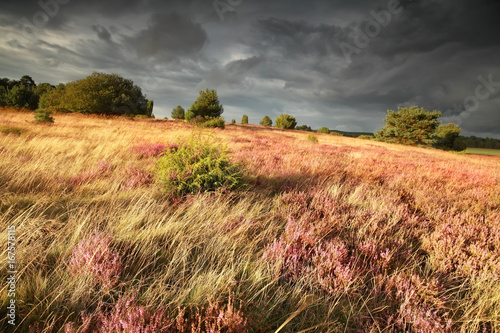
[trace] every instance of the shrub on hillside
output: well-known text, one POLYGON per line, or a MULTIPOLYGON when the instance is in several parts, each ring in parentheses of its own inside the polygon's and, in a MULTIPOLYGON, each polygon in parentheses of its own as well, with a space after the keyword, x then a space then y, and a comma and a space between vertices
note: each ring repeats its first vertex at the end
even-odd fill
POLYGON ((225 127, 225 123, 224 118, 220 117, 216 118, 211 118, 205 121, 199 125, 200 127, 207 128, 219 128, 224 129, 225 127))
POLYGON ((37 109, 34 115, 35 123, 53 123, 54 121, 53 117, 52 116, 52 112, 49 110, 41 109, 37 109))
POLYGON ((231 124, 236 124, 236 120, 234 119, 232 119, 231 122, 231 124))
POLYGON ((325 127, 321 127, 318 131, 318 133, 329 134, 330 132, 329 128, 325 127))
POLYGON ((308 138, 308 140, 314 143, 317 143, 318 141, 318 140, 317 136, 313 135, 314 134, 309 134, 307 138, 308 138))
POLYGON ((171 115, 172 118, 175 119, 185 119, 185 111, 180 105, 178 106, 172 110, 171 115))
POLYGON ((242 118, 241 124, 248 124, 248 120, 249 120, 247 115, 243 115, 242 118))
POLYGON ((228 155, 228 151, 226 147, 216 142, 216 139, 199 135, 194 135, 189 138, 174 151, 167 151, 157 162, 155 171, 156 175, 156 179, 166 193, 172 193, 176 195, 192 194, 202 192, 221 191, 234 189, 240 185, 242 176, 239 170, 239 166, 231 163, 228 155))
POLYGON ((328 134, 336 136, 343 136, 343 134, 338 132, 332 131, 328 134))
POLYGON ((268 127, 272 126, 272 121, 270 117, 266 115, 260 122, 260 125, 264 126, 268 126, 268 127))
POLYGON ((294 117, 290 115, 286 114, 282 114, 276 118, 275 123, 276 128, 285 129, 294 129, 297 123, 294 117))
POLYGON ((368 140, 373 140, 374 138, 374 136, 370 135, 362 135, 358 136, 358 138, 368 140))

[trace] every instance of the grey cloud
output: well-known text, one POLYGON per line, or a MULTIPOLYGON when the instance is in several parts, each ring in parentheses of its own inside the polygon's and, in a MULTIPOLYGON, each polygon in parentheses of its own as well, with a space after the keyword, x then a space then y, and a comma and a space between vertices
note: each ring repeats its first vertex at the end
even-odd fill
POLYGON ((181 56, 192 56, 199 52, 207 42, 207 34, 200 24, 196 23, 189 19, 176 13, 164 13, 160 14, 152 14, 148 28, 141 31, 129 41, 135 48, 139 57, 154 57, 159 61, 169 61, 181 56))

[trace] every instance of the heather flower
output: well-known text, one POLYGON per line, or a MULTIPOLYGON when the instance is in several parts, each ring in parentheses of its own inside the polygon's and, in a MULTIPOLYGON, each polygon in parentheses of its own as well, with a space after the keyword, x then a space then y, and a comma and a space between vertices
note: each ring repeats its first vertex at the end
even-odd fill
POLYGON ((85 275, 93 278, 98 283, 107 288, 113 287, 117 282, 123 268, 119 255, 110 248, 110 244, 112 240, 111 236, 102 232, 96 231, 94 234, 78 243, 74 249, 69 262, 70 273, 74 276, 79 275, 85 275))

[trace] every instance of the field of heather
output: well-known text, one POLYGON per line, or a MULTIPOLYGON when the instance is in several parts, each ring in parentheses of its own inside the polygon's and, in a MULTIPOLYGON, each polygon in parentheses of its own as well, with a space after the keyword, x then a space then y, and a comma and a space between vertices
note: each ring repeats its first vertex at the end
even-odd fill
POLYGON ((56 114, 54 125, 35 125, 32 113, 0 110, 0 280, 0 332, 397 332, 495 332, 500 331, 500 156, 465 155, 316 133, 318 143, 308 140, 308 132, 278 130, 250 125, 228 125, 223 129, 201 131, 180 121, 93 117, 73 114, 56 114), (155 177, 156 161, 164 151, 179 145, 194 132, 226 144, 232 162, 240 166, 245 186, 238 189, 180 196, 162 191, 155 177), (15 292, 15 326, 8 324, 11 298, 8 293, 15 292), (15 285, 9 280, 11 268, 15 268, 15 285), (8 248, 9 237, 16 246, 8 248))

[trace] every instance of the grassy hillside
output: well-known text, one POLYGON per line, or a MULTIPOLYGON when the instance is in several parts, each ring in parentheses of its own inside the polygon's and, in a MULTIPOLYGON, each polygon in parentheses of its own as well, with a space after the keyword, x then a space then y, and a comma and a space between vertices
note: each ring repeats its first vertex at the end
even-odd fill
POLYGON ((0 278, 5 282, 9 276, 8 227, 15 226, 15 267, 18 272, 15 286, 16 326, 8 324, 9 285, 3 283, 0 292, 0 331, 33 332, 310 332, 492 332, 500 330, 500 164, 497 157, 463 155, 316 133, 319 143, 310 142, 306 133, 245 125, 226 125, 226 129, 206 130, 229 147, 232 161, 240 164, 247 186, 233 191, 177 196, 162 192, 154 177, 155 160, 163 148, 191 135, 195 128, 178 121, 95 117, 57 114, 54 125, 34 125, 32 113, 0 111, 0 239, 1 247, 0 278))

